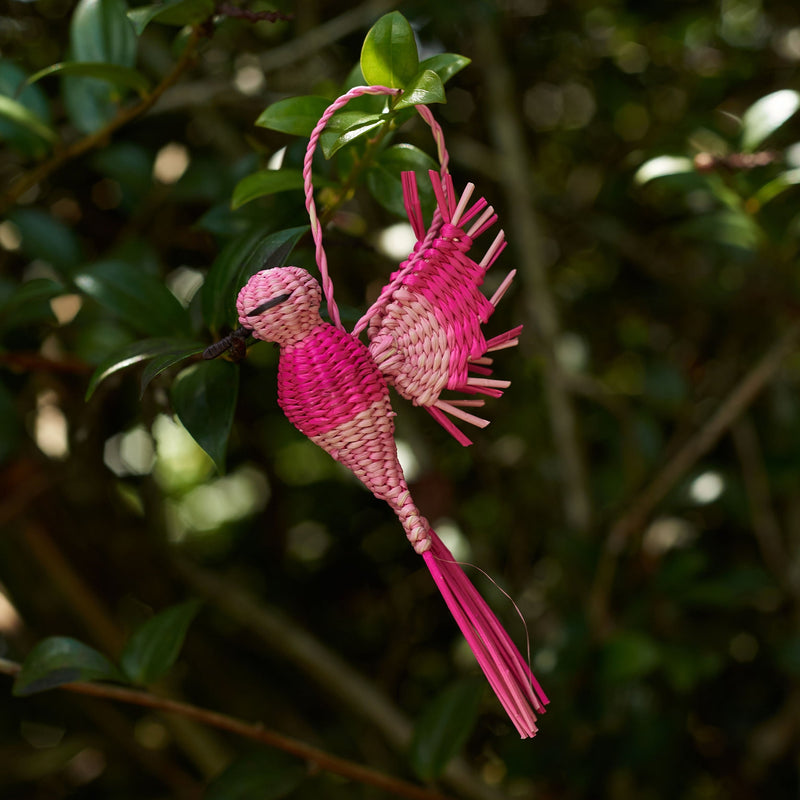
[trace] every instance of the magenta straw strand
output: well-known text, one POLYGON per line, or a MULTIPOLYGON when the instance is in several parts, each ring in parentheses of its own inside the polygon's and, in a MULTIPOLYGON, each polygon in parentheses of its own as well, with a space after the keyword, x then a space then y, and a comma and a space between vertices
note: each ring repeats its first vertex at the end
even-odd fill
POLYGON ((305 202, 310 221, 312 237, 314 241, 316 261, 322 278, 322 287, 332 322, 338 328, 343 329, 338 308, 334 298, 334 287, 328 271, 327 259, 322 240, 323 234, 316 210, 313 194, 312 161, 315 150, 324 129, 332 116, 352 99, 366 94, 379 95, 398 95, 402 90, 378 85, 355 87, 335 100, 326 110, 311 133, 304 160, 303 170, 305 202))

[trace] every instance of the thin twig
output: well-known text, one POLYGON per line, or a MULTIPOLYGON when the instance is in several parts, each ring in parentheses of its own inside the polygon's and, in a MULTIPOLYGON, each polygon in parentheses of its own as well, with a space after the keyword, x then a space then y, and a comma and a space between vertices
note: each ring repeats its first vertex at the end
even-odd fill
MULTIPOLYGON (((412 722, 391 701, 388 697, 317 639, 299 626, 279 610, 271 607, 225 577, 180 558, 173 563, 179 574, 195 594, 211 602, 272 650, 288 661, 324 690, 326 696, 334 698, 351 712, 374 727, 396 751, 406 753, 412 737, 412 722)), ((505 794, 483 782, 472 766, 459 756, 450 761, 441 781, 462 797, 472 800, 504 800, 505 794)))
POLYGON ((153 90, 136 104, 120 110, 115 117, 102 128, 57 151, 47 160, 28 172, 22 174, 0 198, 0 214, 4 214, 27 192, 69 161, 95 148, 106 144, 113 133, 149 110, 163 93, 178 80, 194 60, 199 41, 205 34, 203 26, 198 26, 193 29, 180 58, 172 69, 153 90))
MULTIPOLYGON (((221 713, 183 702, 161 697, 142 691, 100 683, 78 682, 60 685, 59 689, 79 694, 147 708, 172 714, 252 740, 295 756, 318 768, 364 784, 376 787, 397 796, 419 800, 450 800, 447 796, 435 791, 420 787, 326 752, 295 739, 265 728, 260 723, 249 723, 221 713)), ((0 658, 0 673, 14 677, 21 671, 21 664, 0 658)))
POLYGON ((630 537, 642 529, 651 513, 689 469, 718 442, 721 437, 741 415, 775 374, 788 354, 793 350, 800 338, 800 323, 793 323, 742 378, 701 429, 686 442, 652 479, 611 527, 600 558, 589 600, 588 612, 596 634, 601 634, 608 629, 609 621, 608 613, 609 597, 619 557, 630 537))

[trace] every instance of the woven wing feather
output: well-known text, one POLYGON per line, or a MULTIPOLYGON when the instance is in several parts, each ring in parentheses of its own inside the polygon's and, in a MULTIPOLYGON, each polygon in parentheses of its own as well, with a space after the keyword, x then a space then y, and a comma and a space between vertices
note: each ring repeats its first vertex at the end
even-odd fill
POLYGON ((483 406, 481 395, 499 397, 509 382, 490 378, 492 359, 486 355, 495 350, 516 345, 522 325, 486 341, 482 329, 515 276, 513 270, 489 300, 480 290, 486 273, 506 244, 503 231, 499 232, 479 263, 468 255, 475 239, 496 222, 497 216, 482 197, 468 208, 474 186, 469 183, 460 199, 456 198, 450 176, 441 177, 433 170, 430 174, 437 200, 437 209, 430 227, 426 232, 422 218, 414 173, 403 173, 403 186, 406 209, 417 240, 414 251, 393 275, 377 301, 366 314, 370 352, 389 383, 403 396, 427 410, 463 445, 471 443, 447 415, 481 427, 489 422, 464 409, 483 406), (445 400, 441 394, 447 390, 467 396, 445 400))

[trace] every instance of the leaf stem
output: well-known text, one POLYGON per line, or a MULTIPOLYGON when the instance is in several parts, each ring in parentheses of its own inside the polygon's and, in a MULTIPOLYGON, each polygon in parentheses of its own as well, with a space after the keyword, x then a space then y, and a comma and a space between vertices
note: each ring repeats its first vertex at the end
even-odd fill
MULTIPOLYGON (((158 696, 147 692, 101 683, 76 682, 63 685, 57 688, 70 692, 147 708, 180 716, 260 743, 298 757, 318 768, 411 800, 450 800, 447 796, 393 777, 311 746, 295 739, 265 728, 259 723, 249 723, 221 713, 180 701, 158 696)), ((21 664, 0 658, 0 673, 14 677, 21 671, 21 664)))

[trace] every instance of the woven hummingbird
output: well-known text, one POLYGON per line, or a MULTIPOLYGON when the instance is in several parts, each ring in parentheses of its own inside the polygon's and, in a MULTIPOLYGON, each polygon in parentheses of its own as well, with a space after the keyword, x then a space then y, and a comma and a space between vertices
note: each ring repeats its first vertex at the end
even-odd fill
MULTIPOLYGON (((498 216, 482 197, 471 205, 472 183, 457 198, 448 169, 442 131, 425 105, 416 107, 436 138, 442 170, 429 172, 436 200, 436 212, 426 231, 414 172, 402 174, 404 202, 417 242, 408 259, 394 273, 377 300, 349 334, 343 327, 334 299, 311 187, 311 158, 322 130, 334 112, 359 93, 396 94, 399 90, 373 86, 355 88, 330 105, 311 135, 305 160, 306 198, 323 286, 307 271, 294 266, 265 269, 252 276, 237 297, 237 310, 241 327, 230 339, 239 349, 247 335, 279 345, 278 404, 295 427, 351 471, 377 497, 387 502, 399 519, 410 543, 422 558, 498 698, 523 739, 537 733, 536 715, 544 712, 547 699, 529 667, 492 611, 415 505, 398 460, 389 387, 426 410, 464 446, 471 442, 449 417, 484 428, 488 422, 465 409, 483 406, 482 396, 499 397, 509 383, 491 378, 491 352, 516 345, 521 326, 486 340, 481 330, 514 277, 512 270, 489 300, 479 290, 485 275, 506 244, 501 230, 478 263, 469 256, 474 240, 495 223, 498 216), (331 323, 323 321, 319 311, 324 288, 331 323), (444 400, 443 391, 455 391, 467 397, 444 400), (358 337, 366 329, 368 345, 358 337)), ((220 348, 212 345, 207 356, 219 355, 220 348)))

